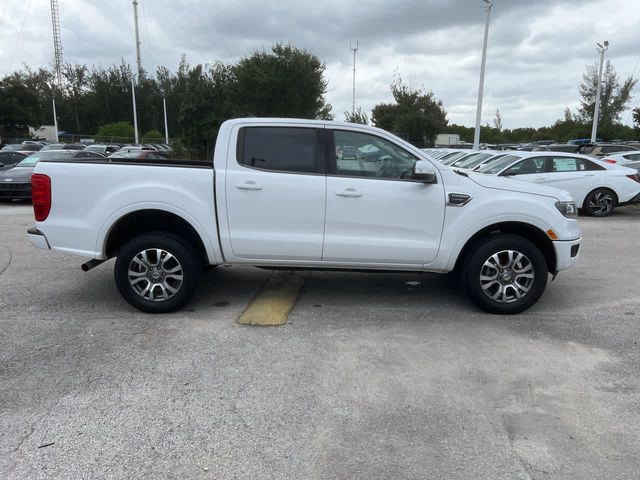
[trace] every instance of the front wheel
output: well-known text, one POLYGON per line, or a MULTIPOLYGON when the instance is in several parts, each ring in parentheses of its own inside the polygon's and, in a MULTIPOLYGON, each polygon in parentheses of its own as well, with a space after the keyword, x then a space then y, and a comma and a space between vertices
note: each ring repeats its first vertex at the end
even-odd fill
POLYGON ((167 313, 178 309, 187 303, 195 291, 202 269, 197 254, 189 244, 179 237, 166 232, 153 232, 138 236, 126 243, 119 252, 115 263, 114 274, 116 284, 121 294, 126 301, 140 310, 151 313, 167 313))
POLYGON ((548 276, 548 269, 545 257, 536 245, 522 237, 508 234, 491 235, 478 243, 466 259, 463 273, 465 289, 474 303, 487 312, 499 314, 513 314, 522 312, 532 306, 540 297, 545 289, 548 276))
POLYGON ((610 190, 606 188, 598 188, 587 195, 584 201, 583 208, 589 215, 596 217, 604 217, 610 215, 614 210, 616 203, 615 194, 610 190))

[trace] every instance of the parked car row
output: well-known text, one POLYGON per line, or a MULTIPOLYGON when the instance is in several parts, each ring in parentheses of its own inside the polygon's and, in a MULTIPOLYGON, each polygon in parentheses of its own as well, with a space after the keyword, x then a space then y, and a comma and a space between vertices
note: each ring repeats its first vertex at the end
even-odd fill
POLYGON ((151 150, 161 152, 167 154, 173 151, 170 145, 164 144, 143 144, 139 145, 125 144, 94 144, 72 143, 49 143, 33 141, 23 141, 22 143, 10 144, 4 145, 0 151, 11 151, 28 152, 56 150, 87 150, 96 152, 105 155, 109 155, 123 149, 127 151, 140 150, 151 150))
POLYGON ((424 149, 426 153, 451 168, 463 174, 474 173, 507 177, 562 189, 571 195, 577 207, 587 214, 598 217, 608 216, 618 207, 640 202, 640 151, 634 150, 600 160, 590 156, 575 153, 544 151, 461 151, 444 149, 424 149))
POLYGON ((0 151, 0 201, 7 201, 23 199, 31 199, 31 175, 36 164, 41 160, 53 161, 60 160, 70 160, 80 162, 102 160, 110 162, 125 162, 129 163, 137 161, 145 162, 152 161, 167 161, 167 151, 160 151, 143 146, 119 149, 118 147, 109 145, 91 145, 87 147, 78 148, 73 144, 50 144, 37 151, 18 151, 11 148, 0 151), (106 153, 111 153, 107 157, 106 153))

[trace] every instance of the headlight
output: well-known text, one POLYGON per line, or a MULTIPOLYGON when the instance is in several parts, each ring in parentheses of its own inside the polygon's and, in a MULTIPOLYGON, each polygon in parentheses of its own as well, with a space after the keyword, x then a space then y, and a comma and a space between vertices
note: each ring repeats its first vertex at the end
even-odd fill
POLYGON ((574 202, 557 202, 555 205, 558 210, 566 217, 573 218, 578 216, 577 208, 574 202))

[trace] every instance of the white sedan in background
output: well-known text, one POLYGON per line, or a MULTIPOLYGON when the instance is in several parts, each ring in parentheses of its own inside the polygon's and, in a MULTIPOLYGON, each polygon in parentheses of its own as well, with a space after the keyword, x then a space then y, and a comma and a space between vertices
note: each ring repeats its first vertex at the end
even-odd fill
POLYGON ((606 163, 613 164, 625 164, 631 162, 635 162, 640 161, 640 151, 633 151, 629 152, 622 152, 608 155, 602 158, 601 160, 606 163))
POLYGON ((606 163, 583 155, 557 152, 523 152, 517 151, 479 168, 476 172, 501 176, 512 177, 519 180, 550 186, 567 191, 572 197, 577 207, 593 216, 602 217, 610 215, 615 207, 640 202, 640 177, 635 169, 606 163))

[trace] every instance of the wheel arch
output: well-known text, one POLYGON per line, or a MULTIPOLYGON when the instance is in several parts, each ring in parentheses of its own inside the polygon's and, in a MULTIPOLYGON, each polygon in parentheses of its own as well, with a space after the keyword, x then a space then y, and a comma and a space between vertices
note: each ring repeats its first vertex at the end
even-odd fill
POLYGON ((528 240, 535 244, 542 252, 546 260, 549 272, 556 273, 557 261, 555 250, 553 243, 546 233, 536 226, 524 222, 512 221, 507 221, 494 224, 484 227, 468 239, 459 253, 454 268, 457 272, 461 267, 474 246, 480 240, 492 235, 503 233, 507 233, 519 236, 528 240))
POLYGON ((614 207, 618 205, 619 201, 619 198, 614 188, 613 188, 609 186, 600 186, 590 190, 586 195, 583 202, 583 206, 584 208, 584 203, 589 197, 593 193, 598 190, 606 190, 612 193, 613 195, 615 204, 614 207))
POLYGON ((162 231, 175 234, 186 240, 197 252, 203 263, 207 262, 208 256, 204 241, 196 229, 189 221, 174 213, 165 210, 150 208, 131 211, 123 215, 112 224, 105 237, 103 251, 107 258, 117 256, 117 252, 125 243, 139 235, 153 231, 162 231))

